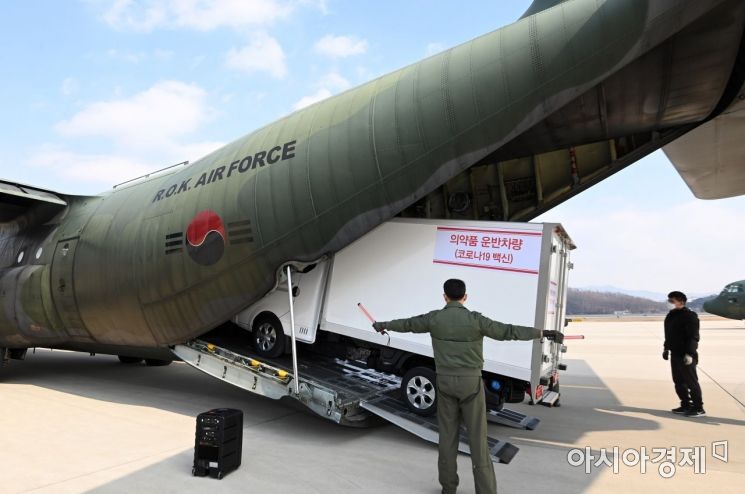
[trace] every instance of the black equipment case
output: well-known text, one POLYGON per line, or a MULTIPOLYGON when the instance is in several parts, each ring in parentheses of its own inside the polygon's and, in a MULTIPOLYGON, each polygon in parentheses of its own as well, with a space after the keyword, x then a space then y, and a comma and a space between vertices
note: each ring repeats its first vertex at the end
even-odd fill
POLYGON ((221 479, 226 474, 238 468, 241 464, 243 427, 243 411, 235 409, 219 408, 197 415, 195 440, 194 459, 192 472, 194 476, 209 476, 213 478, 221 479))

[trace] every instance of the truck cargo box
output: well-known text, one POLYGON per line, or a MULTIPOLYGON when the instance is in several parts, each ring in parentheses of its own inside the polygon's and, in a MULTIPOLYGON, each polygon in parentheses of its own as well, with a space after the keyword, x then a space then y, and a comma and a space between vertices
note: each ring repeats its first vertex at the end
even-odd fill
MULTIPOLYGON (((329 334, 344 337, 365 347, 416 357, 417 366, 432 359, 432 345, 428 334, 391 333, 390 338, 375 332, 357 305, 361 301, 378 320, 388 320, 422 314, 444 306, 442 285, 449 277, 465 280, 468 296, 466 306, 498 321, 561 331, 564 325, 567 272, 570 267, 569 253, 575 246, 562 227, 556 224, 414 219, 397 218, 383 224, 340 251, 311 265, 304 265, 293 278, 296 331, 299 341, 319 345, 327 344, 329 334)), ((520 341, 498 341, 484 339, 485 376, 495 391, 507 385, 519 387, 510 393, 522 400, 521 382, 534 401, 542 400, 549 388, 558 390, 558 372, 563 346, 546 340, 520 341)), ((288 294, 281 278, 276 290, 235 318, 236 323, 255 332, 274 316, 283 333, 290 334, 288 294)), ((401 375, 407 370, 404 362, 401 369, 392 369, 401 375)))

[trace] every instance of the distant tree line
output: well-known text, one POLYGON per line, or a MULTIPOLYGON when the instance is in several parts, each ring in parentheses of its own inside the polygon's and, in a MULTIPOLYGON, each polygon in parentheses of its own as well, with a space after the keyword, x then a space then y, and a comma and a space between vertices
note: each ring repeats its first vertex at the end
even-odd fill
POLYGON ((690 309, 700 313, 705 311, 703 309, 703 304, 707 301, 712 300, 718 296, 716 295, 711 295, 709 296, 703 297, 688 301, 687 305, 690 309))
POLYGON ((593 291, 569 288, 567 296, 567 315, 581 314, 592 315, 612 314, 618 311, 627 311, 634 314, 653 314, 664 313, 668 311, 667 304, 663 302, 657 302, 649 299, 617 293, 593 291))

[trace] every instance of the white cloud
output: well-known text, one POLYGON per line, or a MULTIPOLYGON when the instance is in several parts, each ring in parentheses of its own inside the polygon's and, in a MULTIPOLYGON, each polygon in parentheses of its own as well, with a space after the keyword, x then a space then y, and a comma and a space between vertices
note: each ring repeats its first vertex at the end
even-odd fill
MULTIPOLYGON (((745 229, 737 227, 742 223, 741 207, 744 198, 713 202, 698 200, 671 205, 662 209, 640 209, 633 206, 622 207, 604 216, 594 209, 574 214, 564 223, 578 247, 572 256, 576 268, 570 275, 570 285, 575 286, 612 285, 668 293, 672 288, 695 293, 718 291, 725 283, 738 277, 745 267, 740 257, 745 240, 745 229)), ((563 216, 558 212, 551 211, 545 217, 563 216)), ((538 221, 550 221, 541 217, 538 221)))
POLYGON ((46 146, 46 148, 39 151, 29 157, 29 164, 34 167, 43 168, 58 175, 62 178, 77 181, 99 183, 104 187, 113 185, 147 173, 157 168, 153 165, 145 163, 136 159, 118 155, 96 154, 80 154, 63 149, 46 146))
POLYGON ((258 72, 266 72, 279 79, 283 78, 287 75, 287 70, 284 51, 278 41, 266 33, 261 32, 254 35, 248 45, 238 49, 233 48, 225 55, 225 65, 229 68, 249 73, 258 72))
POLYGON ((298 5, 315 5, 324 12, 326 0, 143 0, 111 0, 97 2, 103 6, 102 19, 112 27, 119 30, 150 31, 160 28, 177 29, 192 29, 202 31, 208 31, 224 27, 239 28, 258 25, 265 26, 290 15, 298 5))
POLYGON ((58 123, 55 127, 58 132, 65 136, 76 137, 97 136, 111 139, 120 145, 133 146, 139 148, 150 148, 157 147, 178 137, 190 134, 211 115, 211 110, 205 102, 205 91, 198 86, 177 81, 165 81, 156 84, 148 89, 128 98, 97 102, 88 105, 69 119, 58 123))
POLYGON ((161 49, 157 49, 152 52, 152 57, 158 60, 164 60, 172 58, 174 54, 174 52, 170 50, 161 49))
POLYGON ((206 92, 199 86, 178 81, 164 81, 134 95, 91 103, 68 119, 57 124, 54 129, 64 137, 81 139, 81 142, 68 142, 65 146, 45 145, 29 157, 29 164, 63 180, 68 180, 96 186, 104 189, 112 185, 185 160, 195 161, 220 147, 225 143, 195 139, 192 135, 212 116, 213 110, 206 104, 206 92), (88 150, 104 148, 105 152, 92 152, 88 150))
POLYGON ((330 13, 330 9, 328 7, 328 0, 299 0, 299 4, 304 5, 308 5, 313 6, 319 10, 323 15, 327 15, 330 13))
POLYGON ((170 154, 174 157, 169 161, 174 163, 186 160, 193 162, 224 146, 227 143, 219 141, 202 141, 190 143, 174 145, 170 154))
POLYGON ((131 63, 136 64, 140 62, 145 57, 144 53, 126 52, 121 52, 116 49, 109 49, 106 53, 107 57, 115 61, 131 63))
POLYGON ((342 91, 347 89, 351 87, 351 83, 347 79, 343 77, 339 74, 335 72, 330 72, 321 78, 318 84, 319 86, 327 88, 332 91, 342 91))
POLYGON ((151 52, 138 52, 122 51, 115 49, 110 49, 105 53, 110 59, 121 62, 136 64, 151 59, 159 61, 166 60, 172 58, 173 52, 169 50, 160 49, 156 49, 151 52))
POLYGON ((445 48, 444 44, 440 42, 432 42, 434 43, 429 43, 426 48, 425 53, 426 56, 431 56, 440 52, 444 50, 445 48))
POLYGON ((341 36, 327 35, 315 42, 315 50, 321 54, 333 58, 345 58, 353 55, 364 54, 367 50, 368 44, 366 40, 351 36, 341 36))
POLYGON ((326 99, 333 95, 331 91, 325 88, 320 88, 313 94, 304 96, 293 105, 293 110, 298 110, 306 107, 318 102, 326 99))
POLYGON ((60 87, 60 91, 63 96, 70 96, 77 92, 79 88, 79 83, 75 78, 69 77, 64 79, 60 87))
POLYGON ((193 162, 224 145, 222 142, 199 142, 182 145, 174 144, 156 155, 145 155, 122 150, 110 153, 83 153, 72 151, 63 147, 48 145, 43 146, 29 157, 28 163, 32 167, 44 170, 46 174, 55 176, 62 180, 75 182, 80 185, 77 192, 81 189, 97 191, 102 191, 116 184, 121 183, 187 160, 193 162), (93 185, 95 189, 90 189, 87 185, 93 185))
POLYGON ((205 55, 199 55, 192 58, 189 65, 190 69, 193 70, 197 69, 207 58, 205 55))
POLYGON ((296 102, 293 106, 293 110, 298 110, 328 98, 338 92, 343 91, 351 87, 351 83, 339 74, 335 72, 330 72, 324 76, 315 84, 316 90, 314 93, 305 96, 296 102))

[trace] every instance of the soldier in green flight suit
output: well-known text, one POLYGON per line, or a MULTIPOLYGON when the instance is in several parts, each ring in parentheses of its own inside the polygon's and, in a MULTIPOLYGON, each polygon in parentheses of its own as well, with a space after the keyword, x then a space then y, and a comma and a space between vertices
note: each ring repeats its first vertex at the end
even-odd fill
POLYGON ((483 361, 483 337, 499 340, 529 340, 544 337, 563 343, 563 333, 497 322, 464 307, 467 298, 465 282, 457 279, 448 279, 444 285, 445 308, 414 317, 383 322, 376 322, 372 325, 376 331, 390 330, 400 332, 431 333, 437 376, 437 407, 439 430, 439 458, 438 462, 439 478, 443 494, 455 494, 459 482, 456 459, 458 454, 459 428, 462 419, 468 432, 473 468, 474 481, 477 494, 495 494, 497 490, 496 480, 488 448, 485 394, 482 376, 483 361))

